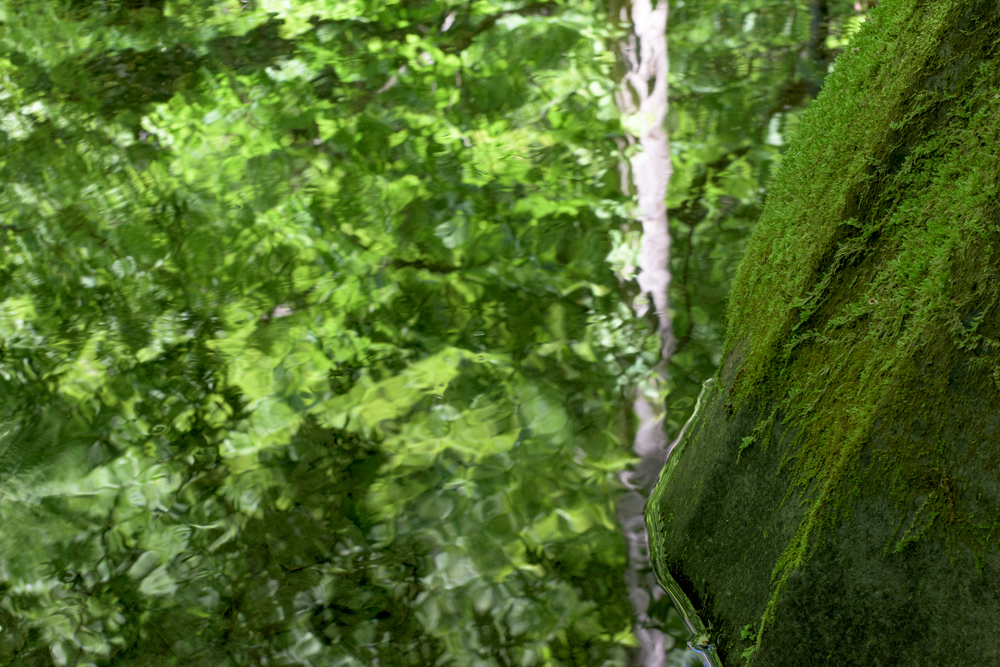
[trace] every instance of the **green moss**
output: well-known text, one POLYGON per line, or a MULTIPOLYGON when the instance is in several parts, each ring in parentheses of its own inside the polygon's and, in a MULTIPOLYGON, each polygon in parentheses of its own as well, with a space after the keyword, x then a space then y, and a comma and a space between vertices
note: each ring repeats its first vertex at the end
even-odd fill
POLYGON ((742 628, 740 635, 740 639, 751 644, 741 653, 741 658, 748 663, 750 659, 756 651, 757 645, 756 646, 757 633, 753 628, 752 624, 748 624, 742 628))
MULTIPOLYGON (((776 411, 800 434, 783 463, 792 473, 792 487, 808 505, 804 520, 772 572, 773 593, 755 636, 758 648, 788 576, 806 562, 824 530, 842 517, 852 498, 876 488, 890 488, 901 519, 894 544, 885 544, 886 553, 898 552, 914 541, 933 534, 981 553, 1000 535, 1000 522, 994 511, 962 498, 937 423, 921 438, 898 438, 871 455, 862 472, 861 459, 876 424, 898 422, 936 402, 948 401, 949 376, 927 371, 927 361, 951 369, 973 356, 968 382, 986 393, 1000 388, 1000 365, 992 354, 1000 345, 1000 323, 994 315, 1000 303, 997 155, 1000 147, 1000 70, 990 51, 1000 38, 997 11, 978 2, 900 0, 878 6, 837 65, 789 150, 735 280, 728 307, 725 357, 748 342, 743 362, 731 386, 729 400, 736 405, 773 406, 765 428, 771 429, 776 411)), ((740 447, 740 455, 763 435, 759 427, 740 447)))

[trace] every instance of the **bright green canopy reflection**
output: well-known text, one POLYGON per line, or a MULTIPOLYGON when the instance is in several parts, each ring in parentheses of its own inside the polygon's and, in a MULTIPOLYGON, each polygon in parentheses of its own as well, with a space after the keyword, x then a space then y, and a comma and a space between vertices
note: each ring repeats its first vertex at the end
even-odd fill
POLYGON ((188 2, 7 3, 0 11, 2 229, 5 252, 0 259, 0 382, 3 394, 0 451, 0 664, 112 665, 443 665, 624 664, 634 616, 621 582, 626 556, 613 511, 617 473, 629 462, 626 391, 654 360, 657 343, 629 314, 608 260, 610 231, 625 223, 628 203, 618 188, 619 124, 611 94, 609 30, 596 5, 420 2, 188 2))

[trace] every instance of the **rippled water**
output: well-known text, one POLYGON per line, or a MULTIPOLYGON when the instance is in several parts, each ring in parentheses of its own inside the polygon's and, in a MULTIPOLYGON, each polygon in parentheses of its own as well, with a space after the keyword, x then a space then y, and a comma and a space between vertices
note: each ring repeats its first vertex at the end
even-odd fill
MULTIPOLYGON (((0 415, 0 665, 78 666, 259 665, 625 665, 634 657, 633 610, 623 582, 626 552, 614 512, 618 473, 627 465, 624 392, 644 366, 647 328, 622 315, 618 281, 607 260, 624 201, 615 177, 618 155, 592 36, 602 23, 588 11, 494 19, 483 31, 432 3, 73 1, 0 4, 0 415)), ((690 661, 690 652, 673 648, 665 659, 673 666, 690 661)), ((658 609, 670 632, 676 618, 658 609)))

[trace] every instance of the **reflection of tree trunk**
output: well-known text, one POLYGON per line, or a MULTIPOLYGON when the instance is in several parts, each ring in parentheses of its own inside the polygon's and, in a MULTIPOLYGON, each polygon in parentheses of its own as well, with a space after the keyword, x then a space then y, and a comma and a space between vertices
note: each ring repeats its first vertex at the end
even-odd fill
POLYGON ((726 667, 752 662, 753 667, 873 665, 1000 665, 1000 545, 1000 196, 999 75, 1000 13, 992 0, 941 0, 933 5, 901 0, 881 5, 831 74, 787 152, 732 287, 723 365, 687 435, 674 450, 649 505, 653 558, 678 584, 707 623, 726 667))
MULTIPOLYGON (((642 294, 648 295, 655 312, 659 333, 663 341, 663 360, 669 359, 675 343, 668 309, 669 267, 670 241, 666 207, 666 193, 672 170, 668 139, 664 125, 667 109, 667 52, 666 37, 667 3, 661 1, 654 10, 648 0, 633 0, 631 8, 631 22, 635 32, 623 41, 620 49, 626 69, 616 99, 628 133, 626 137, 630 145, 638 141, 640 150, 631 158, 631 172, 638 199, 638 217, 642 224, 643 234, 637 281, 642 294)), ((623 6, 620 10, 621 21, 628 23, 630 10, 623 6)), ((640 307, 638 314, 644 316, 647 308, 640 307)))
MULTIPOLYGON (((632 0, 630 8, 613 0, 609 4, 609 16, 632 29, 618 46, 624 70, 616 99, 626 127, 628 145, 639 144, 639 150, 631 159, 631 173, 638 200, 638 218, 643 226, 639 261, 637 315, 643 317, 652 305, 662 343, 661 369, 665 368, 675 344, 668 308, 670 242, 666 208, 666 190, 672 171, 664 122, 667 108, 667 60, 666 37, 667 2, 660 0, 655 10, 649 0, 632 0)), ((622 482, 628 490, 618 504, 618 517, 628 546, 629 558, 626 583, 637 617, 635 633, 640 645, 636 663, 644 667, 663 667, 673 640, 654 626, 649 616, 650 605, 664 595, 651 572, 643 511, 644 500, 655 481, 664 456, 666 439, 663 430, 662 415, 640 394, 634 406, 639 422, 633 449, 640 459, 635 469, 622 474, 622 482)), ((622 164, 622 189, 631 195, 627 166, 622 164)))
POLYGON ((638 667, 665 667, 666 653, 674 641, 654 626, 648 612, 651 604, 665 596, 650 567, 650 558, 643 509, 649 491, 655 483, 662 462, 665 444, 662 419, 658 419, 651 405, 640 396, 635 402, 634 408, 639 421, 639 428, 635 436, 634 451, 641 458, 635 469, 622 473, 621 479, 627 490, 618 503, 617 514, 627 545, 629 562, 625 577, 625 582, 638 620, 634 632, 639 644, 639 654, 634 664, 638 667))

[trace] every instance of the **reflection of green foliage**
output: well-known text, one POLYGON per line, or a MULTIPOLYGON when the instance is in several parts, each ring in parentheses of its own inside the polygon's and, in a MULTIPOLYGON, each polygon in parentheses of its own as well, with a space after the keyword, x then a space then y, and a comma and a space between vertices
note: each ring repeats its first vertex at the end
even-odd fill
POLYGON ((606 81, 610 62, 599 4, 563 10, 553 2, 513 9, 508 3, 188 2, 31 4, 1 9, 0 58, 4 244, 0 312, 2 539, 0 664, 199 664, 622 664, 634 619, 621 582, 626 554, 614 519, 615 475, 628 463, 627 388, 655 362, 650 335, 623 310, 611 266, 609 232, 625 223, 617 178, 619 123, 606 81), (452 31, 439 30, 452 11, 458 15, 452 31))

